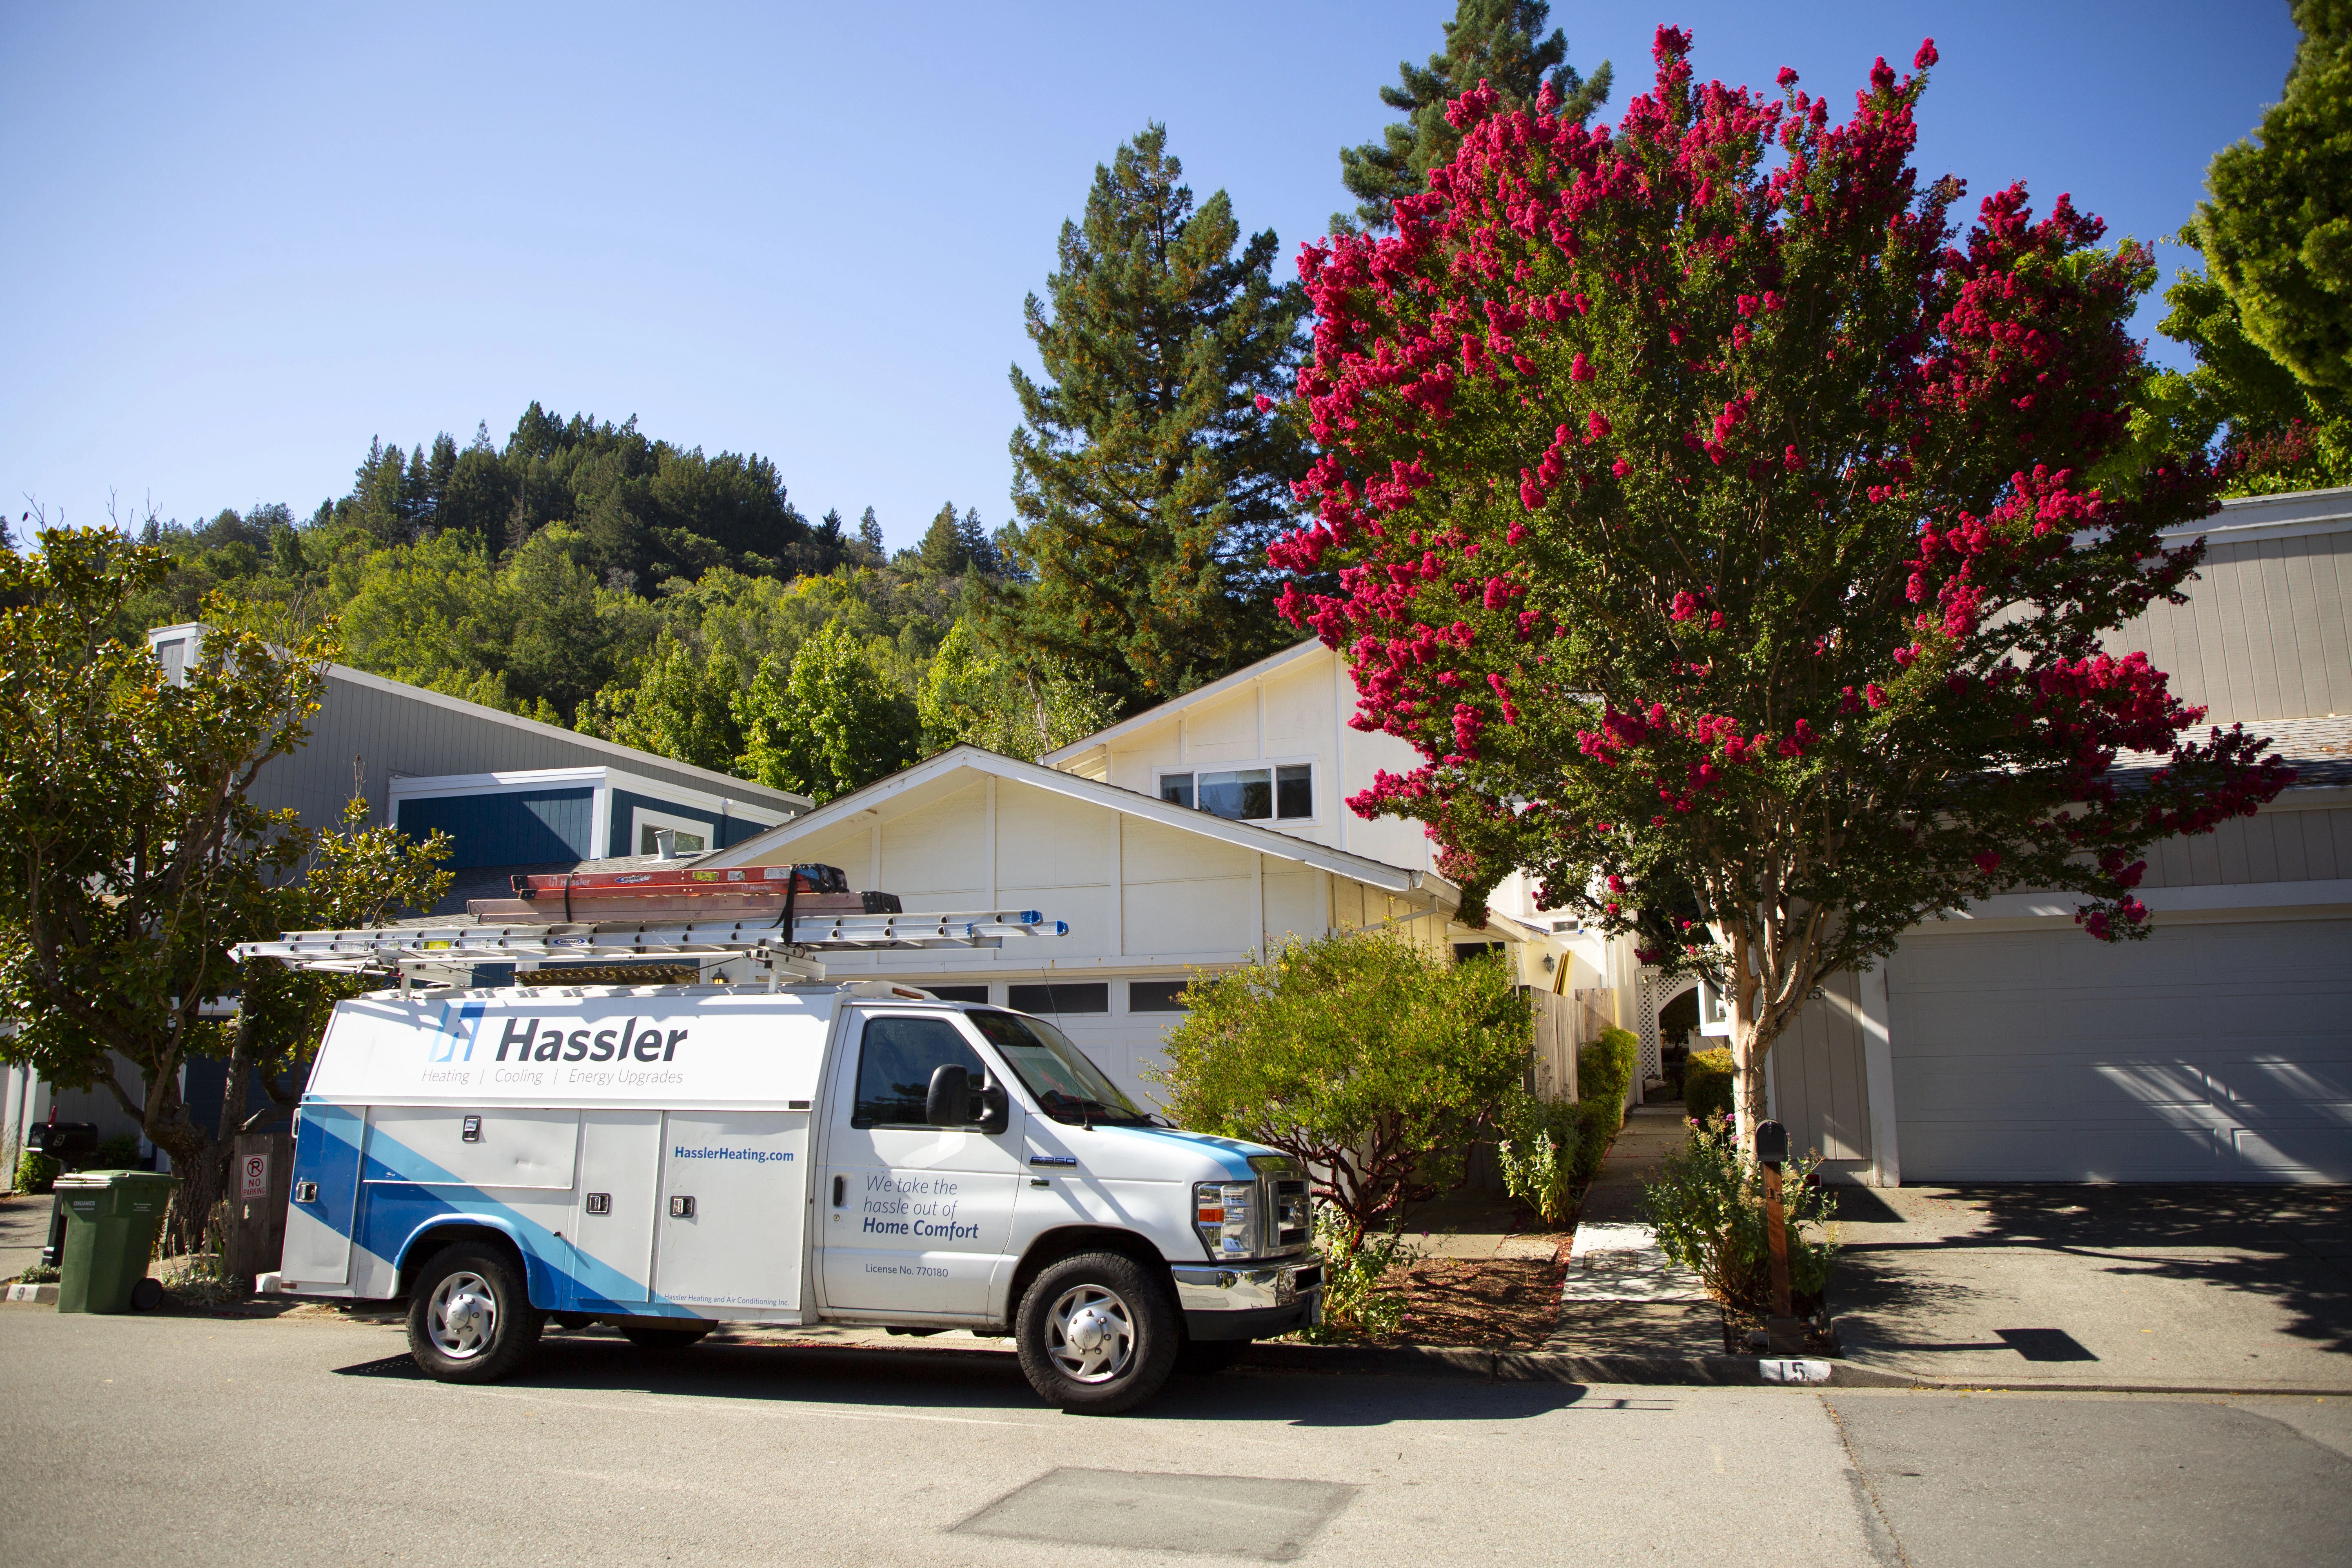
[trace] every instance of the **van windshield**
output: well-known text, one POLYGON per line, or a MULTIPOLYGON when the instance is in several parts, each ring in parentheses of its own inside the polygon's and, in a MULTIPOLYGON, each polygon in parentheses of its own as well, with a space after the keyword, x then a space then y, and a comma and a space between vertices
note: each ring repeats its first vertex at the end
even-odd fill
POLYGON ((965 1016, 1002 1054, 1043 1110, 1056 1121, 1066 1122, 1090 1121, 1120 1124, 1150 1124, 1154 1119, 1139 1108, 1055 1026, 1040 1019, 992 1011, 971 1011, 965 1016))

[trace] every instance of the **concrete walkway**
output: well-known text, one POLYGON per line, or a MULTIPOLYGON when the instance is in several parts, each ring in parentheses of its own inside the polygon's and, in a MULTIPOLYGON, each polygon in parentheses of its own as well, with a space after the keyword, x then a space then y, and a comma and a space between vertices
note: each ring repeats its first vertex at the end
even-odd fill
POLYGON ((1544 1350, 1566 1354, 1690 1357, 1722 1354, 1720 1315, 1693 1274, 1671 1263, 1656 1245, 1654 1231, 1641 1217, 1641 1184, 1687 1138, 1688 1129, 1680 1104, 1635 1108, 1618 1135, 1585 1198, 1563 1287, 1559 1323, 1544 1350))
POLYGON ((0 1194, 0 1280, 12 1279, 25 1268, 37 1264, 47 1238, 53 1202, 51 1194, 0 1194))

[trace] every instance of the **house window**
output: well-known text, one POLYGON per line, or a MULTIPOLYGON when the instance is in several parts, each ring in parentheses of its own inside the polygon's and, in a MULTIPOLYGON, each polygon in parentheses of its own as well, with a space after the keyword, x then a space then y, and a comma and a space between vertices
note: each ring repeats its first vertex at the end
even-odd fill
POLYGON ((1015 1011, 1034 1014, 1107 1014, 1109 1010, 1108 984, 1013 984, 1008 987, 1008 1006, 1015 1011))
MULTIPOLYGON (((701 834, 674 828, 673 853, 678 855, 698 853, 708 847, 705 837, 701 834)), ((640 839, 637 854, 651 855, 657 853, 656 833, 663 830, 651 822, 639 823, 640 839)))
POLYGON ((1180 981, 1138 981, 1129 983, 1129 1010, 1131 1014, 1181 1012, 1188 1010, 1181 999, 1189 982, 1180 981))
POLYGON ((1163 773, 1160 776, 1160 798, 1163 801, 1236 821, 1290 821, 1312 819, 1315 814, 1312 764, 1303 763, 1212 771, 1163 773))

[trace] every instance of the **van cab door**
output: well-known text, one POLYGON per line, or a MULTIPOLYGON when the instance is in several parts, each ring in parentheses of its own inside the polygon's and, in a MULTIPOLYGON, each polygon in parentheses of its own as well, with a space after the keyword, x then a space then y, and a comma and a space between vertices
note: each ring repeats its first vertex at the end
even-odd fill
POLYGON ((1003 1069, 987 1064, 955 1014, 928 1015, 893 1009, 850 1018, 845 1037, 845 1054, 830 1092, 824 1175, 816 1195, 822 1278, 827 1311, 986 1318, 991 1284, 1011 1235, 1013 1210, 1024 1173, 1024 1111, 1015 1102, 1005 1131, 929 1125, 926 1103, 932 1071, 943 1064, 964 1067, 976 1086, 984 1074, 1001 1084, 1003 1069))

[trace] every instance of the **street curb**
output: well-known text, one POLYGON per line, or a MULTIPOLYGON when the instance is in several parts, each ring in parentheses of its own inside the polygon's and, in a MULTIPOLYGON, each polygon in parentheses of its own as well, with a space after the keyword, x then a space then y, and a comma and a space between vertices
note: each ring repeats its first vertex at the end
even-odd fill
POLYGON ((1482 1381, 1706 1386, 1779 1386, 1913 1387, 1918 1381, 1910 1376, 1819 1359, 1776 1360, 1735 1356, 1580 1355, 1562 1352, 1493 1351, 1474 1348, 1325 1346, 1261 1342, 1253 1344, 1236 1359, 1236 1366, 1273 1373, 1475 1378, 1482 1381))
POLYGON ((58 1299, 58 1284, 52 1282, 44 1284, 10 1284, 6 1289, 6 1300, 11 1303, 32 1304, 54 1304, 58 1299))

